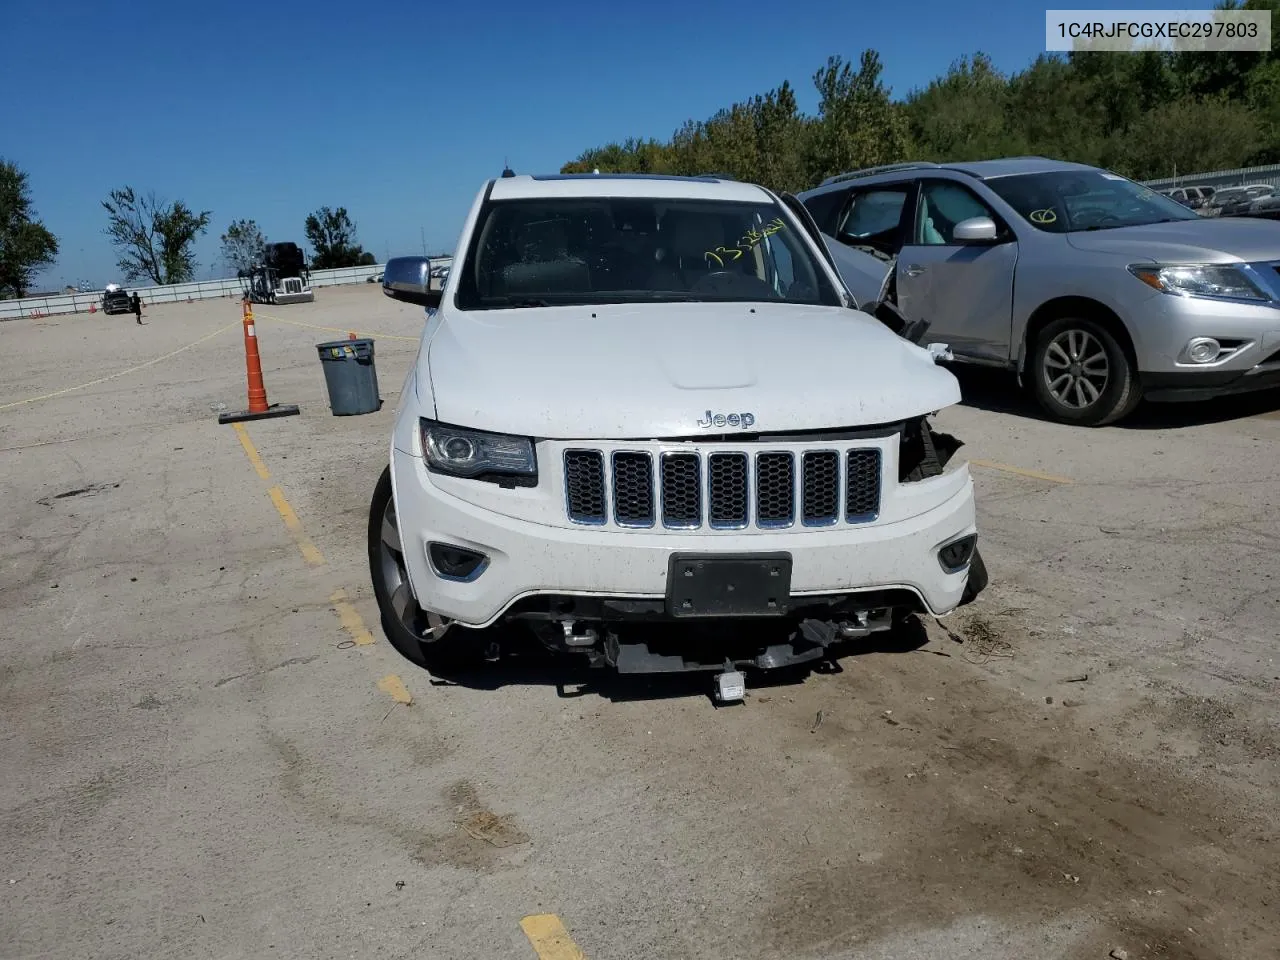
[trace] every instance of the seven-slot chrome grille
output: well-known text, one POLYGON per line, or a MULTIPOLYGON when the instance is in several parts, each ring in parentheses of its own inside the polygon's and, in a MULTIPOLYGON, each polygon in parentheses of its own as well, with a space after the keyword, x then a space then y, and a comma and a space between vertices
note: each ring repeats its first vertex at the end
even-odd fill
POLYGON ((882 459, 879 447, 841 450, 672 452, 658 453, 629 450, 568 449, 564 453, 566 508, 569 519, 576 523, 641 528, 698 529, 705 526, 714 529, 817 527, 874 521, 880 512, 882 459))

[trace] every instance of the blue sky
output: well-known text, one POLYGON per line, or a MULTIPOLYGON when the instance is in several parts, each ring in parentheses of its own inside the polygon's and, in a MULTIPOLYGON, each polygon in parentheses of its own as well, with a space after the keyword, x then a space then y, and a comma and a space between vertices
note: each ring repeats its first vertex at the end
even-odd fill
POLYGON ((60 261, 40 278, 42 286, 118 280, 101 202, 112 188, 127 185, 213 213, 210 229, 197 245, 199 279, 222 274, 218 236, 233 218, 254 218, 270 239, 304 242, 303 218, 321 205, 345 206, 357 224, 359 241, 379 258, 429 249, 453 249, 466 211, 485 178, 500 173, 505 157, 517 172, 552 172, 587 148, 634 135, 666 138, 682 123, 791 80, 807 113, 817 108, 810 77, 834 53, 856 61, 863 48, 879 49, 895 96, 926 83, 958 57, 982 50, 1006 71, 1024 66, 1044 48, 1044 6, 1009 0, 867 3, 853 0, 798 2, 785 14, 775 5, 717 0, 657 0, 633 7, 581 1, 353 4, 330 0, 188 3, 2 0, 6 37, 0 79, 7 94, 0 109, 1 155, 27 170, 37 213, 62 241, 60 261))

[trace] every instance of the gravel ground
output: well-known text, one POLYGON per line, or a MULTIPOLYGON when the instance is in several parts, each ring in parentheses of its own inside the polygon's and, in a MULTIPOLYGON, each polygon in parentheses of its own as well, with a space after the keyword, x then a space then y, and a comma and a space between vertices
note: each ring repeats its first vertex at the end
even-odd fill
POLYGON ((1280 535, 1280 397, 1143 411, 1128 425, 1085 431, 1042 422, 995 377, 963 375, 967 404, 938 418, 972 460, 991 588, 963 614, 846 651, 833 667, 755 681, 745 705, 715 708, 702 678, 620 678, 589 673, 525 651, 467 676, 437 679, 400 658, 381 636, 363 555, 368 498, 383 464, 398 392, 414 358, 422 314, 367 286, 320 289, 316 304, 260 309, 258 325, 269 400, 300 405, 300 416, 224 427, 216 413, 246 406, 238 301, 152 306, 140 328, 128 317, 79 316, 0 324, 0 468, 6 505, 0 524, 0 956, 6 958, 535 957, 520 919, 554 913, 590 960, 669 958, 1107 958, 1273 958, 1280 954, 1279 734, 1275 543, 1280 535), (375 336, 383 409, 366 417, 332 417, 314 344, 353 330, 375 336))

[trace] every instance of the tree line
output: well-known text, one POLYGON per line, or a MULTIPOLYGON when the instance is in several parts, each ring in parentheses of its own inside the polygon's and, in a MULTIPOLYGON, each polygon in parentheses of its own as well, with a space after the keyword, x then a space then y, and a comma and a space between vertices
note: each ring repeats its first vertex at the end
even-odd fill
MULTIPOLYGON (((117 266, 127 281, 148 280, 158 286, 194 280, 197 266, 194 249, 197 239, 207 233, 212 217, 211 211, 195 211, 182 201, 163 202, 152 192, 143 194, 128 186, 111 191, 102 204, 108 218, 105 232, 118 254, 117 266)), ((60 242, 35 215, 26 172, 9 160, 0 159, 0 298, 26 296, 38 271, 56 262, 60 242)), ((345 207, 323 207, 306 217, 303 230, 312 250, 310 269, 324 269, 375 264, 377 258, 358 244, 356 227, 345 207)), ((220 237, 222 259, 241 274, 262 261, 267 239, 252 218, 233 221, 220 237)))
MULTIPOLYGON (((905 160, 952 162, 1021 155, 1039 155, 1101 166, 1138 180, 1280 162, 1280 51, 1266 52, 1078 52, 1040 55, 1024 70, 1004 74, 981 52, 954 62, 944 74, 895 101, 882 81, 883 65, 876 50, 864 50, 856 64, 834 55, 811 78, 819 97, 816 115, 801 113, 791 82, 721 110, 705 121, 689 120, 667 140, 632 138, 589 149, 562 167, 561 173, 632 172, 684 175, 716 173, 786 191, 805 189, 836 173, 905 160)), ((1236 8, 1273 10, 1273 24, 1280 23, 1280 0, 1248 0, 1236 8)))

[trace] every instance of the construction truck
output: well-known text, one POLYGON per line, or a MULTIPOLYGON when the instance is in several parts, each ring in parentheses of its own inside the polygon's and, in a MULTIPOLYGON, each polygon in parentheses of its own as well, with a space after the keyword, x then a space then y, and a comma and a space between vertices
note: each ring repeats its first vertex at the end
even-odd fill
POLYGON ((297 244, 291 242, 269 243, 264 246, 262 260, 246 270, 241 270, 239 274, 246 297, 254 303, 281 304, 313 302, 315 298, 311 286, 311 280, 303 252, 297 244))

